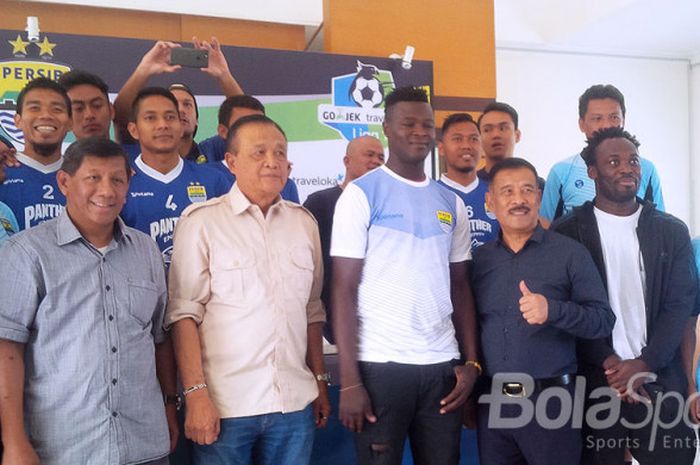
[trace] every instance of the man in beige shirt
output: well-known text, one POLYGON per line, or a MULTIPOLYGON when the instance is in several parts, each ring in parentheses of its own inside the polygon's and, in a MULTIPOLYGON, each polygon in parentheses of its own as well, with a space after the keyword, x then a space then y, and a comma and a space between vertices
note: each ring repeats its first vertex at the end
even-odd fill
POLYGON ((172 327, 177 361, 184 388, 186 407, 185 435, 195 442, 195 462, 210 465, 227 464, 309 464, 315 426, 324 426, 330 410, 325 381, 321 337, 325 317, 320 295, 322 284, 322 260, 318 229, 312 216, 300 206, 280 199, 280 193, 288 178, 287 137, 273 121, 261 114, 240 118, 228 133, 226 161, 238 180, 227 195, 186 208, 176 227, 170 275, 170 299, 165 327, 172 327))

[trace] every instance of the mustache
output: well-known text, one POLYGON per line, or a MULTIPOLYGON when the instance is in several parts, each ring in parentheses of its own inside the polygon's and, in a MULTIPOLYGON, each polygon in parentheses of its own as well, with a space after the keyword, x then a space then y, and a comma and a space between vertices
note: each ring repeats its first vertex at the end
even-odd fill
POLYGON ((531 210, 531 208, 524 205, 520 205, 512 208, 507 211, 510 213, 520 212, 529 213, 531 210))

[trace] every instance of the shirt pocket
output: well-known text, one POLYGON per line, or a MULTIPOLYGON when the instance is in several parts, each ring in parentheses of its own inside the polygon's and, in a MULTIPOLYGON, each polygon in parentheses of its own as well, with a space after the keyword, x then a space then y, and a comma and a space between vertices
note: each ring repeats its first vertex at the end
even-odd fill
POLYGON ((302 301, 304 305, 308 302, 313 281, 314 269, 314 263, 312 251, 309 247, 298 246, 290 248, 284 261, 285 277, 285 281, 290 289, 291 293, 302 301))
POLYGON ((157 304, 158 296, 158 288, 155 283, 148 281, 128 279, 129 305, 129 313, 134 318, 145 328, 150 324, 157 304))
POLYGON ((225 301, 229 301, 239 302, 247 299, 255 280, 255 266, 256 262, 254 253, 248 249, 216 249, 212 250, 211 265, 211 289, 212 293, 225 301))

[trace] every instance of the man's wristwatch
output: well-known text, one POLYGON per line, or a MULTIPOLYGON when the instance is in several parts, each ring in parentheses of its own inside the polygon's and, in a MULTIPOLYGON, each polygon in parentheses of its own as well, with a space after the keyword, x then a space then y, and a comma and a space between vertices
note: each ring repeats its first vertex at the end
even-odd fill
POLYGON ((176 409, 176 410, 180 410, 182 406, 182 399, 180 395, 163 394, 164 403, 166 406, 170 404, 175 405, 176 409))
POLYGON ((324 372, 326 373, 316 374, 315 375, 316 380, 320 382, 325 382, 329 387, 331 384, 331 376, 330 372, 324 372))

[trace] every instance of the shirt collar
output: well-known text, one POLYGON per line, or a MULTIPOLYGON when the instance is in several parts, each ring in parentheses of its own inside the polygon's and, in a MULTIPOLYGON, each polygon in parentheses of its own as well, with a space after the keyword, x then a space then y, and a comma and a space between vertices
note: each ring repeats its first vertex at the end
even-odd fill
POLYGON ((440 179, 443 183, 457 190, 466 194, 470 193, 478 187, 479 183, 479 176, 475 177, 475 180, 468 185, 464 186, 457 182, 451 179, 443 172, 440 179))
MULTIPOLYGON (((235 215, 237 215, 247 210, 254 206, 242 192, 239 187, 237 182, 235 182, 228 195, 229 202, 235 215)), ((270 208, 277 208, 285 202, 280 202, 281 198, 279 195, 270 208)))
MULTIPOLYGON (((66 209, 57 217, 57 244, 60 246, 66 245, 75 241, 83 237, 69 216, 66 209)), ((120 216, 115 221, 115 228, 113 238, 115 242, 120 242, 125 237, 130 239, 131 235, 120 216)))
MULTIPOLYGON (((545 230, 538 221, 538 223, 535 229, 523 248, 524 249, 530 242, 542 243, 544 239, 545 230)), ((510 247, 503 241, 502 236, 502 230, 500 230, 498 236, 497 242, 503 247, 510 250, 510 247)))

